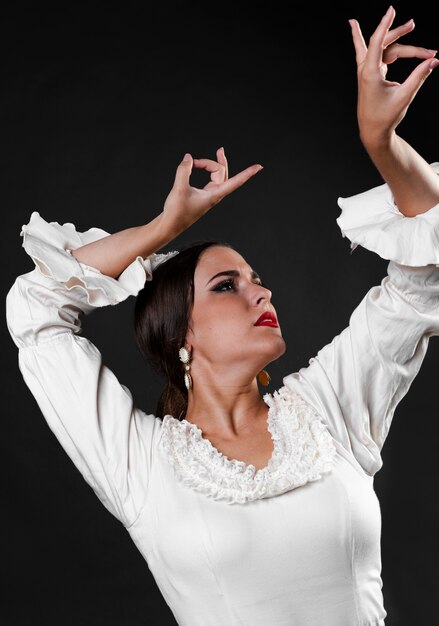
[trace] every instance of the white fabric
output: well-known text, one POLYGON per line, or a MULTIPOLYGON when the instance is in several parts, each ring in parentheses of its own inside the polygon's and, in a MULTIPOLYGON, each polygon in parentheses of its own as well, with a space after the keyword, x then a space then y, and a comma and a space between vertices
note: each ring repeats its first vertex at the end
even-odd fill
POLYGON ((330 471, 336 450, 333 439, 318 415, 299 395, 285 386, 273 394, 264 394, 264 400, 268 406, 267 427, 272 437, 274 445, 273 453, 266 467, 256 470, 255 466, 235 459, 229 459, 217 450, 194 423, 168 415, 164 416, 161 443, 165 450, 179 480, 192 488, 217 500, 223 499, 231 504, 248 502, 257 499, 278 495, 311 481, 320 479, 322 474, 330 471))
MULTIPOLYGON (((423 266, 429 264, 435 264, 439 266, 439 243, 437 231, 437 225, 439 221, 439 203, 428 211, 407 219, 399 210, 392 195, 390 187, 385 183, 374 188, 348 198, 338 197, 338 203, 343 212, 336 220, 341 230, 342 234, 350 239, 352 251, 360 244, 385 259, 390 259, 401 264, 423 266)), ((439 175, 439 162, 434 162, 429 165, 439 175)))
MULTIPOLYGON (((263 397, 270 407, 268 425, 277 446, 267 472, 219 454, 196 426, 168 415, 163 420, 136 407, 130 392, 103 363, 100 351, 81 334, 80 315, 136 295, 151 274, 149 262, 138 257, 117 280, 77 261, 68 251, 109 233, 96 228, 79 234, 72 224, 47 223, 35 211, 22 231, 24 247, 37 266, 16 279, 6 298, 7 325, 18 350, 19 368, 51 430, 102 503, 124 525, 144 558, 180 626, 382 626, 386 615, 382 593, 380 545, 381 522, 380 507, 373 486, 373 476, 382 466, 381 453, 397 404, 407 392, 423 361, 430 337, 439 334, 439 270, 437 266, 439 215, 437 209, 423 218, 422 241, 414 218, 405 218, 404 232, 414 234, 405 266, 391 260, 381 284, 370 289, 351 316, 349 326, 310 361, 308 366, 284 377, 282 388, 263 397)), ((375 189, 360 196, 344 200, 344 208, 356 205, 359 223, 393 211, 375 189)), ((379 238, 379 255, 397 249, 390 233, 401 231, 386 225, 386 238, 379 238)), ((354 212, 350 212, 350 227, 355 228, 354 212)), ((370 230, 361 243, 367 247, 370 230)))

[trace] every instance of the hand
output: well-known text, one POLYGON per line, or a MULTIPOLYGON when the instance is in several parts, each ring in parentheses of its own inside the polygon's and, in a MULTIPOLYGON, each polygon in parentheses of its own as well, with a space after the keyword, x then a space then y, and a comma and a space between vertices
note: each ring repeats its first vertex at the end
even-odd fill
POLYGON ((357 114, 360 136, 365 146, 374 145, 389 141, 393 132, 404 117, 410 104, 426 78, 439 63, 439 60, 433 58, 437 51, 424 48, 396 43, 399 38, 414 29, 413 19, 401 26, 389 30, 395 18, 395 9, 391 6, 370 38, 369 47, 365 44, 358 21, 354 19, 349 20, 356 53, 358 89, 357 114), (387 66, 400 58, 414 58, 423 59, 402 84, 386 80, 387 66))
POLYGON ((217 161, 206 159, 193 159, 190 154, 186 154, 183 160, 178 166, 173 187, 166 199, 163 210, 162 216, 167 228, 179 233, 185 230, 225 197, 234 191, 262 169, 261 165, 255 164, 228 179, 228 164, 223 147, 216 151, 217 161), (201 189, 190 186, 190 177, 193 167, 207 170, 210 174, 210 182, 201 189))

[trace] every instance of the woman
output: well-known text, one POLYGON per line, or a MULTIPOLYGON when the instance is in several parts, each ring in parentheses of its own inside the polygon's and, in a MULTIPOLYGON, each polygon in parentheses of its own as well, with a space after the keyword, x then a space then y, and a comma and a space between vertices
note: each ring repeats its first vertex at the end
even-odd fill
POLYGON ((302 369, 285 377, 281 389, 261 396, 258 385, 269 381, 265 367, 284 353, 285 344, 270 293, 254 270, 238 252, 223 242, 203 242, 164 254, 156 253, 262 168, 256 164, 229 179, 224 151, 217 151, 217 162, 185 155, 161 214, 149 223, 111 235, 95 227, 82 234, 71 224, 46 223, 35 211, 23 229, 23 246, 38 267, 16 279, 7 296, 7 325, 19 352, 20 370, 54 434, 107 509, 120 520, 143 555, 179 625, 306 625, 347 626, 384 624, 380 553, 380 512, 372 481, 381 464, 381 452, 395 410, 420 368, 430 337, 439 334, 439 193, 438 164, 430 165, 394 132, 423 81, 438 63, 432 50, 398 44, 399 38, 413 29, 413 21, 391 30, 396 13, 391 6, 366 46, 357 20, 350 20, 358 67, 358 118, 361 140, 386 183, 363 194, 338 200, 342 211, 337 223, 354 246, 360 244, 390 260, 383 283, 371 289, 351 316, 349 326, 302 369), (155 416, 136 408, 130 392, 102 362, 99 350, 81 334, 80 314, 121 301, 136 294, 135 329, 139 348, 167 379, 155 416), (402 85, 385 81, 386 66, 400 56, 423 59, 402 85), (202 190, 189 186, 192 167, 207 169, 212 181, 202 190))

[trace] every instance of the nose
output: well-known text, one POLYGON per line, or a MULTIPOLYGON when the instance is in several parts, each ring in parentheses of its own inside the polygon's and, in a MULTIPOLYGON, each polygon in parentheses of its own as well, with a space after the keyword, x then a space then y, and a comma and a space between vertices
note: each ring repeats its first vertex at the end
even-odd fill
POLYGON ((272 297, 272 291, 267 288, 261 285, 255 285, 255 289, 252 295, 253 305, 257 305, 264 301, 270 302, 272 297))

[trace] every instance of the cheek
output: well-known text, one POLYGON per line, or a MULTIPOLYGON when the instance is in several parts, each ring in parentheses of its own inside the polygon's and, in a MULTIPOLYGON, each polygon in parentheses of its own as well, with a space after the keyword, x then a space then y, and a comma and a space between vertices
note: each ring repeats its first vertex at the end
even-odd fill
POLYGON ((230 301, 226 303, 203 305, 200 303, 196 310, 194 309, 192 318, 193 322, 194 335, 198 340, 218 342, 223 341, 229 341, 230 338, 242 337, 249 324, 248 320, 242 310, 238 311, 236 305, 230 301))

